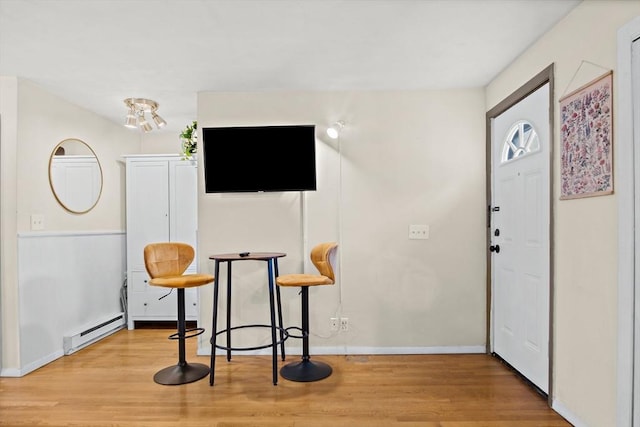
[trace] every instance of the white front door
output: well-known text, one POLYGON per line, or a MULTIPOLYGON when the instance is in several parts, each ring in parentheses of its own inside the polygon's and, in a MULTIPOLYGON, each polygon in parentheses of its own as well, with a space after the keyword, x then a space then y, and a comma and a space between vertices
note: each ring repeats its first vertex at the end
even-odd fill
POLYGON ((492 286, 492 350, 541 390, 548 394, 549 372, 550 224, 549 87, 547 83, 492 120, 492 191, 491 214, 492 286))

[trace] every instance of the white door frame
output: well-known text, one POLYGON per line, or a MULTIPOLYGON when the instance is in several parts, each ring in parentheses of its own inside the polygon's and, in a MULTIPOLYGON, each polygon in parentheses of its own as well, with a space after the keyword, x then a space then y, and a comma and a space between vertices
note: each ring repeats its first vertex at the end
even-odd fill
POLYGON ((640 351, 637 347, 640 343, 633 338, 640 332, 640 318, 634 316, 634 307, 640 307, 640 284, 637 276, 640 272, 636 271, 636 258, 640 255, 636 248, 640 248, 640 241, 636 227, 636 215, 640 213, 640 206, 636 205, 636 200, 640 200, 640 190, 637 185, 640 174, 640 150, 634 147, 634 132, 640 132, 640 123, 634 121, 632 87, 632 62, 631 47, 634 40, 640 37, 640 16, 636 18, 618 30, 617 49, 617 98, 615 116, 617 134, 614 147, 616 171, 616 190, 618 202, 618 332, 617 427, 632 427, 634 418, 640 417, 640 408, 634 408, 634 392, 640 391, 639 366, 634 366, 635 353, 640 351))
POLYGON ((486 314, 486 348, 488 353, 492 353, 492 332, 491 323, 492 301, 491 255, 489 248, 492 236, 490 223, 491 219, 492 184, 492 130, 491 121, 545 84, 549 83, 549 134, 548 138, 549 150, 549 195, 550 199, 549 250, 549 287, 550 291, 549 300, 549 368, 548 403, 551 407, 552 398, 553 370, 553 309, 554 305, 553 298, 553 253, 554 249, 553 238, 554 233, 553 196, 553 165, 554 129, 554 64, 551 64, 486 113, 486 193, 487 197, 486 248, 486 275, 486 293, 487 297, 486 304, 487 309, 486 314))

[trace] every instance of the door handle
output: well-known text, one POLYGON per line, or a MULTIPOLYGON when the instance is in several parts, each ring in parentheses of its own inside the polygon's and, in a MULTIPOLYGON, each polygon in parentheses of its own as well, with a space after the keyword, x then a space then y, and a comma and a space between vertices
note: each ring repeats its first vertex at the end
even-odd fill
POLYGON ((499 253, 500 251, 500 246, 498 245, 491 245, 489 248, 490 252, 494 252, 499 253))

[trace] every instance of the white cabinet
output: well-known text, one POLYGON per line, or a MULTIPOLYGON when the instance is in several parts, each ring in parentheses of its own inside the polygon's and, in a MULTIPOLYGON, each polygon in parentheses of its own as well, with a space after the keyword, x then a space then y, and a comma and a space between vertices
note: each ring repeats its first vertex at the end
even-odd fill
MULTIPOLYGON (((126 164, 127 289, 128 321, 128 329, 133 329, 135 321, 177 321, 177 292, 170 289, 148 285, 148 276, 144 265, 143 250, 148 243, 171 241, 188 243, 197 250, 197 162, 193 160, 184 160, 178 155, 126 155, 126 164)), ((185 289, 186 320, 197 320, 197 289, 185 289)), ((197 254, 187 272, 196 273, 197 254)))

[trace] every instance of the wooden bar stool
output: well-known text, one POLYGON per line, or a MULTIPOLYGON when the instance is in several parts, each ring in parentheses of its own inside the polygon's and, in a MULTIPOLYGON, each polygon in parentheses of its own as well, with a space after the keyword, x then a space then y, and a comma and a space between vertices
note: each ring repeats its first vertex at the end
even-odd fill
POLYGON ((214 281, 214 276, 206 274, 183 274, 196 256, 193 247, 185 243, 169 242, 148 244, 144 249, 144 257, 145 267, 150 277, 150 285, 177 289, 178 310, 177 333, 170 335, 169 339, 178 340, 179 348, 179 364, 162 369, 154 375, 154 382, 165 385, 176 385, 190 383, 203 378, 209 374, 209 367, 203 364, 197 363, 190 364, 186 362, 185 351, 185 339, 194 337, 203 333, 203 328, 186 329, 185 302, 185 288, 205 285, 214 281))
POLYGON ((277 286, 301 286, 302 320, 302 327, 290 327, 286 329, 296 329, 301 331, 301 336, 288 335, 293 338, 303 338, 303 352, 301 361, 289 363, 281 368, 280 373, 284 378, 292 381, 305 382, 317 381, 330 376, 332 372, 332 367, 323 362, 310 360, 309 349, 309 303, 308 290, 310 286, 331 285, 335 283, 335 276, 331 261, 331 256, 338 246, 337 242, 327 242, 316 245, 312 250, 310 256, 311 260, 320 274, 289 274, 276 277, 277 286))

